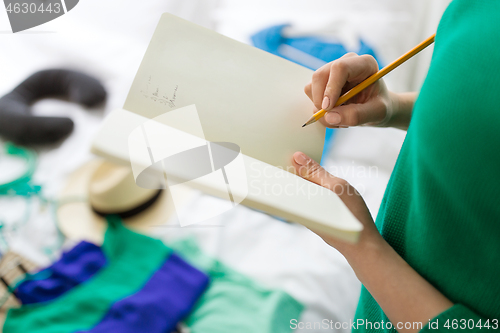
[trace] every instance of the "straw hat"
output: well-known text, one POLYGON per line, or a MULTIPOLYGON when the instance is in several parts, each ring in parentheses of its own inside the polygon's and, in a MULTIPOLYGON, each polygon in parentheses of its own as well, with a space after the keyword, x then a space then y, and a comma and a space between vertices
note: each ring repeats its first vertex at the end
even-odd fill
MULTIPOLYGON (((60 195, 60 204, 57 210, 57 217, 59 229, 68 238, 74 240, 87 240, 98 244, 102 243, 106 227, 105 214, 116 214, 122 217, 124 224, 138 232, 147 233, 154 227, 164 225, 175 215, 175 208, 168 189, 161 190, 155 189, 145 189, 136 185, 131 168, 127 166, 117 165, 101 159, 95 159, 83 165, 70 175, 64 188, 60 195)), ((184 186, 181 203, 187 203, 194 194, 193 190, 184 186)))

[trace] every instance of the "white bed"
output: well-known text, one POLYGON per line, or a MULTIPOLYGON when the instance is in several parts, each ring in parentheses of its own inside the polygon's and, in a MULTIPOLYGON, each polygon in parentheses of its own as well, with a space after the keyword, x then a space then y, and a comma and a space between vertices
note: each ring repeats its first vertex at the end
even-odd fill
MULTIPOLYGON (((51 67, 68 67, 83 70, 101 79, 110 94, 105 110, 84 110, 79 106, 56 100, 43 101, 34 107, 37 114, 70 116, 76 123, 74 133, 59 146, 41 150, 35 181, 44 186, 44 195, 55 198, 66 176, 83 162, 91 158, 89 152, 90 140, 106 112, 123 105, 128 90, 161 13, 170 12, 245 42, 250 34, 272 24, 289 22, 299 29, 334 31, 334 36, 354 46, 353 36, 360 36, 372 46, 386 64, 434 32, 441 14, 449 1, 367 0, 346 1, 334 0, 255 0, 251 1, 233 0, 105 1, 85 0, 63 17, 23 33, 11 34, 6 13, 0 9, 0 95, 6 93, 34 71, 51 67)), ((193 234, 205 250, 229 265, 268 286, 283 288, 308 307, 299 321, 318 322, 324 319, 347 322, 353 317, 359 294, 360 284, 342 256, 305 228, 288 224, 241 206, 209 222, 224 225, 224 228, 157 229, 155 233, 166 240, 193 234)), ((363 195, 371 212, 375 216, 406 132, 391 129, 351 128, 336 131, 333 147, 325 165, 353 184, 363 195)), ((55 234, 47 215, 42 214, 31 222, 34 226, 10 238, 11 247, 41 264, 47 264, 49 258, 39 250, 55 234)), ((419 89, 431 56, 431 50, 427 50, 386 78, 389 88, 396 91, 419 89)), ((211 205, 217 205, 220 200, 200 194, 188 207, 194 214, 211 205)), ((0 199, 0 219, 8 220, 23 210, 4 199, 0 199)))

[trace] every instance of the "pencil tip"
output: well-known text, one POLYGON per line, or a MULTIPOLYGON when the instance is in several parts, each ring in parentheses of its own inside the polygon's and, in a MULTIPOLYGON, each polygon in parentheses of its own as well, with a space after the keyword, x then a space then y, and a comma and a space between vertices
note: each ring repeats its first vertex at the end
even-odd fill
POLYGON ((301 126, 303 127, 307 126, 306 125, 306 123, 301 126))

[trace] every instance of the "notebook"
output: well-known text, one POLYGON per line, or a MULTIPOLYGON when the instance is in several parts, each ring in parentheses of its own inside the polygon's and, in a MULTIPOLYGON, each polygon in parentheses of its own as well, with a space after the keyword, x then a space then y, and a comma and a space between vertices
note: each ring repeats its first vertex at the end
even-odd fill
POLYGON ((242 204, 348 241, 356 241, 363 227, 335 193, 292 174, 292 156, 295 151, 302 151, 317 161, 321 160, 326 128, 319 124, 301 128, 303 122, 310 117, 313 106, 302 90, 311 78, 313 71, 169 14, 163 14, 134 80, 123 108, 110 113, 95 136, 92 145, 92 152, 113 161, 131 164, 138 183, 146 170, 162 174, 171 192, 175 195, 175 184, 182 183, 227 200, 228 208, 242 204), (183 168, 169 168, 165 158, 175 155, 185 161, 196 154, 209 157, 192 160, 195 171, 188 169, 201 177, 185 177, 183 168))

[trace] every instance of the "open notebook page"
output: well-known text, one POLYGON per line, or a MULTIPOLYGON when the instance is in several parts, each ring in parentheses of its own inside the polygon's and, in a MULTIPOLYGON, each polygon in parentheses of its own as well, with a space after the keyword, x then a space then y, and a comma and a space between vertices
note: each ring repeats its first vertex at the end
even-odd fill
MULTIPOLYGON (((205 138, 210 141, 232 142, 239 145, 243 154, 275 166, 284 167, 290 166, 292 153, 302 151, 317 161, 321 159, 325 133, 325 128, 319 124, 302 128, 302 124, 311 116, 313 106, 302 89, 311 79, 312 71, 298 65, 169 14, 163 14, 135 78, 126 101, 124 109, 148 118, 153 118, 171 110, 194 104, 198 111, 205 138)), ((197 136, 197 131, 190 128, 189 123, 171 125, 197 136)))

